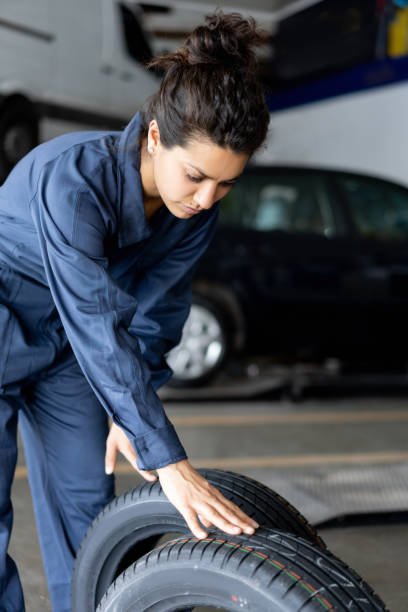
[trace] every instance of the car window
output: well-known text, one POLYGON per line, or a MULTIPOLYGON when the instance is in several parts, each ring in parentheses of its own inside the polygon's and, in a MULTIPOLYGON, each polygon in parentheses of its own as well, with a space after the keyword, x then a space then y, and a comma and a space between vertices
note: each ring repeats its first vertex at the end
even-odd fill
POLYGON ((144 65, 153 58, 152 52, 146 35, 134 9, 130 8, 123 3, 119 3, 119 8, 122 21, 123 30, 126 49, 131 58, 144 65))
POLYGON ((298 173, 267 174, 257 173, 243 176, 237 184, 221 202, 220 223, 264 232, 277 230, 294 233, 315 233, 330 236, 335 234, 335 227, 332 211, 322 177, 316 174, 298 173))
POLYGON ((364 237, 387 241, 387 240, 400 241, 408 240, 408 191, 399 186, 366 177, 345 176, 336 176, 335 181, 348 203, 349 211, 353 221, 358 230, 364 237))

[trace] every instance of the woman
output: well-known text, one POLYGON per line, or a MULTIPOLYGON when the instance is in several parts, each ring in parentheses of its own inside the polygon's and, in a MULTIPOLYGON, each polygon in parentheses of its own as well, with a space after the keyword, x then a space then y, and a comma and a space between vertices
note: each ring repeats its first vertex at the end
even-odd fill
POLYGON ((16 460, 16 430, 19 417, 42 552, 54 612, 69 611, 69 585, 75 551, 92 519, 113 498, 113 469, 119 449, 144 478, 153 482, 155 469, 166 494, 199 539, 206 536, 205 528, 215 525, 228 533, 253 532, 257 525, 193 469, 155 391, 171 376, 163 357, 178 341, 189 309, 191 282, 195 264, 213 236, 219 200, 228 192, 266 136, 269 118, 262 89, 255 76, 256 61, 253 49, 263 40, 253 21, 234 14, 215 13, 196 29, 175 54, 160 58, 153 63, 166 71, 160 88, 122 132, 84 132, 64 135, 37 147, 16 166, 0 190, 0 442, 2 466, 0 492, 0 571, 1 579, 0 610, 24 611, 23 596, 15 565, 6 552, 12 523, 10 491, 16 460), (108 436, 107 413, 113 422, 108 436))

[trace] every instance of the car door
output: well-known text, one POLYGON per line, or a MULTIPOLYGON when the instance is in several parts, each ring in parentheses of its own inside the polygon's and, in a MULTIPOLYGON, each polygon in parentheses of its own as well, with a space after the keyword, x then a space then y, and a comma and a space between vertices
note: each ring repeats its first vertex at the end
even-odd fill
POLYGON ((56 31, 56 64, 57 68, 56 81, 55 104, 58 109, 56 118, 60 121, 67 121, 71 124, 77 122, 79 128, 108 125, 111 117, 116 115, 109 107, 107 80, 101 70, 102 64, 102 14, 99 0, 89 0, 85 3, 75 0, 68 2, 57 2, 54 7, 56 31))
POLYGON ((322 354, 334 349, 336 338, 341 336, 341 305, 344 300, 343 275, 355 265, 351 253, 344 248, 346 228, 341 210, 331 198, 325 173, 310 170, 258 168, 247 173, 221 204, 220 227, 213 248, 218 258, 218 275, 237 294, 245 312, 248 344, 253 350, 271 353, 295 353, 304 356, 322 354))
POLYGON ((355 315, 359 313, 360 341, 366 347, 372 347, 376 359, 384 364, 392 366, 396 363, 406 359, 408 335, 406 322, 408 303, 408 189, 389 182, 370 177, 341 173, 332 176, 331 180, 344 207, 350 226, 350 248, 359 258, 359 265, 355 270, 354 276, 348 279, 347 289, 356 306, 361 306, 354 309, 355 315))

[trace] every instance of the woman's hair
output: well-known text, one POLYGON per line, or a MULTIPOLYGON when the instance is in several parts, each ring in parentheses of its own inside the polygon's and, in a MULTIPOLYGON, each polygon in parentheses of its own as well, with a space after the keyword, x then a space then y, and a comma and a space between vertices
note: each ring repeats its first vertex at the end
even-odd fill
POLYGON ((262 86, 257 77, 258 64, 255 49, 265 41, 266 32, 258 29, 253 18, 244 19, 239 13, 226 14, 218 11, 205 18, 205 24, 197 27, 175 53, 156 58, 148 65, 165 71, 160 89, 146 101, 141 110, 142 120, 140 138, 146 137, 151 119, 157 119, 162 144, 167 148, 186 145, 192 139, 204 137, 224 148, 229 148, 236 153, 252 154, 263 142, 266 136, 270 116, 262 86))

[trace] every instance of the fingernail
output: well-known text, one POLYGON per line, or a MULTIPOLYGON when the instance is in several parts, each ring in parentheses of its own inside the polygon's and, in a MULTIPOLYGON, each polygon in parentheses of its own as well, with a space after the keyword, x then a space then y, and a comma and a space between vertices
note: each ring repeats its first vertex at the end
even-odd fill
POLYGON ((252 523, 252 524, 254 528, 259 528, 259 524, 255 522, 252 523))
POLYGON ((111 475, 113 472, 113 468, 111 467, 106 467, 105 470, 106 475, 111 475))
POLYGON ((253 534, 254 532, 254 528, 250 527, 246 527, 248 528, 245 528, 245 533, 249 534, 253 534))

